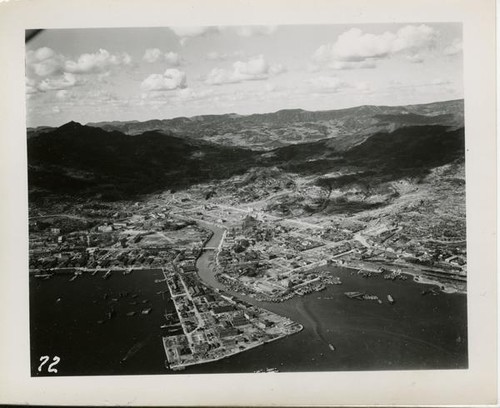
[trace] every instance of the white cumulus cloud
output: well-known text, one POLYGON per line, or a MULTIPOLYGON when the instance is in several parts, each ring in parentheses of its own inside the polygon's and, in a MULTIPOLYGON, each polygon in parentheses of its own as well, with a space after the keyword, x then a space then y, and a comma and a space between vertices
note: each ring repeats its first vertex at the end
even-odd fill
POLYGON ((213 33, 220 33, 220 28, 213 26, 178 26, 169 28, 179 37, 181 45, 184 45, 188 39, 207 35, 213 33))
POLYGON ((273 34, 276 30, 278 26, 268 25, 254 25, 252 26, 245 26, 225 27, 222 29, 232 28, 236 33, 236 34, 242 37, 250 37, 258 35, 269 35, 273 34))
POLYGON ((170 68, 165 71, 164 74, 152 74, 142 81, 141 85, 141 89, 147 92, 152 91, 166 91, 185 88, 187 85, 187 81, 185 72, 179 70, 174 68, 170 68))
POLYGON ((185 89, 180 89, 176 92, 176 96, 178 100, 185 101, 194 101, 206 99, 212 96, 214 93, 213 89, 203 89, 195 90, 191 88, 183 88, 185 89))
POLYGON ((144 61, 150 63, 161 62, 165 62, 172 66, 178 66, 180 63, 180 55, 172 51, 164 53, 160 49, 156 48, 152 48, 150 49, 146 49, 143 58, 144 61))
POLYGON ((329 64, 330 67, 336 70, 342 70, 363 69, 372 69, 376 67, 376 62, 372 60, 362 60, 360 61, 334 61, 329 64))
POLYGON ((129 65, 133 59, 126 53, 116 54, 112 54, 108 51, 104 49, 100 49, 97 53, 88 53, 80 55, 77 61, 67 60, 64 65, 65 71, 72 73, 86 74, 93 73, 102 73, 114 66, 125 65, 129 65))
POLYGON ((73 86, 77 85, 77 79, 75 75, 71 73, 65 73, 59 77, 51 78, 47 78, 42 81, 38 84, 38 90, 44 91, 61 90, 73 87, 73 86))
POLYGON ((204 35, 211 32, 217 32, 220 30, 216 27, 212 26, 178 26, 169 28, 178 36, 181 37, 195 37, 204 35))
POLYGON ((218 34, 222 32, 233 32, 237 35, 243 37, 247 37, 267 35, 273 34, 276 30, 278 26, 268 25, 253 25, 249 26, 181 26, 169 27, 180 39, 181 44, 184 45, 188 39, 203 36, 210 34, 218 34))
POLYGON ((206 83, 214 85, 218 85, 230 83, 235 83, 252 80, 261 80, 266 79, 270 76, 277 75, 285 71, 285 67, 281 64, 271 64, 267 62, 263 55, 245 61, 238 61, 233 64, 231 70, 216 68, 211 70, 206 79, 206 83))
POLYGON ((153 63, 159 61, 163 54, 160 49, 156 48, 152 48, 154 49, 146 49, 145 54, 144 52, 143 60, 149 63, 153 63))
POLYGON ((229 53, 223 53, 215 51, 210 51, 212 52, 207 53, 207 59, 217 61, 217 60, 221 61, 226 60, 233 58, 244 58, 246 54, 242 51, 237 51, 229 53))
POLYGON ((68 96, 68 90, 63 89, 56 92, 56 98, 62 100, 66 99, 68 96))
POLYGON ((374 68, 376 61, 385 58, 401 53, 408 53, 414 56, 420 51, 431 48, 435 43, 437 35, 436 30, 423 24, 418 26, 412 25, 405 26, 395 32, 388 31, 381 34, 364 33, 360 28, 353 28, 339 35, 336 41, 332 44, 326 44, 319 47, 313 55, 313 61, 316 63, 329 66, 335 69, 374 68), (363 63, 372 65, 360 65, 363 63))
POLYGON ((455 39, 450 45, 446 47, 443 51, 445 55, 450 56, 456 55, 462 52, 463 46, 463 42, 459 39, 455 39))
POLYGON ((64 58, 62 55, 58 54, 50 48, 46 47, 42 47, 36 50, 31 50, 26 53, 26 62, 28 70, 40 77, 50 76, 48 75, 58 74, 62 72, 64 62, 64 58))
POLYGON ((33 79, 26 77, 25 80, 25 86, 26 94, 33 94, 37 92, 36 81, 33 79))

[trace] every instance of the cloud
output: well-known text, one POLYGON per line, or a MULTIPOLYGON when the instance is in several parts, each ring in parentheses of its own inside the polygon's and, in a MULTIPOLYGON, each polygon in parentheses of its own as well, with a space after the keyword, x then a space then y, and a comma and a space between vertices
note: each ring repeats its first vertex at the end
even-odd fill
POLYGON ((315 92, 324 93, 334 93, 346 90, 353 90, 357 92, 369 93, 373 91, 372 85, 366 81, 354 82, 347 82, 335 76, 317 76, 304 81, 309 84, 315 92))
POLYGON ((184 88, 187 86, 186 73, 175 68, 171 68, 166 70, 164 74, 152 74, 142 81, 141 85, 141 89, 147 92, 154 91, 167 91, 184 88))
POLYGON ((67 98, 68 96, 68 91, 64 89, 56 92, 56 98, 59 99, 63 100, 67 98))
POLYGON ((446 85, 451 84, 451 82, 450 80, 446 80, 442 78, 435 78, 435 79, 431 81, 431 85, 446 85))
POLYGON ((152 48, 154 49, 146 49, 143 59, 146 62, 150 63, 154 63, 158 61, 162 56, 163 54, 160 49, 156 48, 152 48))
POLYGON ((373 68, 378 60, 390 57, 400 53, 409 53, 414 56, 420 51, 430 48, 434 45, 438 33, 434 29, 426 25, 409 25, 399 29, 396 33, 387 31, 381 34, 376 34, 364 33, 360 28, 353 28, 339 35, 335 43, 322 45, 313 53, 313 61, 316 63, 329 66, 335 69, 373 68))
POLYGON ((354 87, 359 91, 367 93, 368 92, 372 92, 373 90, 373 86, 369 83, 365 81, 360 81, 355 84, 354 87))
POLYGON ((418 53, 414 53, 416 54, 411 54, 406 56, 406 59, 411 62, 414 63, 421 63, 424 61, 424 57, 420 54, 418 53))
POLYGON ((42 47, 35 50, 31 50, 26 53, 26 62, 28 70, 37 75, 43 77, 55 74, 58 74, 62 72, 64 61, 64 57, 47 47, 42 47))
POLYGON ((252 80, 261 80, 266 79, 271 75, 277 75, 285 71, 285 67, 281 64, 269 64, 262 55, 245 61, 236 61, 232 66, 232 70, 217 68, 211 70, 206 79, 206 83, 214 85, 218 85, 231 83, 235 83, 252 80))
POLYGON ((376 67, 376 62, 372 60, 363 60, 361 61, 334 61, 328 66, 331 68, 337 70, 342 70, 363 69, 372 69, 376 67))
POLYGON ((73 86, 77 85, 77 79, 75 75, 71 73, 64 73, 62 76, 54 78, 48 78, 39 83, 37 88, 41 91, 61 90, 73 87, 73 86))
POLYGON ((245 53, 242 51, 237 51, 230 53, 222 53, 214 51, 207 53, 207 59, 217 61, 221 61, 233 58, 241 58, 245 57, 245 53))
POLYGON ((228 55, 227 53, 221 53, 214 51, 207 53, 207 58, 210 60, 223 60, 227 59, 228 55))
POLYGON ((167 52, 164 56, 166 62, 171 65, 175 66, 179 65, 181 60, 179 54, 178 54, 174 52, 167 52))
POLYGON ((169 52, 163 53, 160 49, 156 48, 151 49, 146 49, 143 58, 144 61, 150 63, 161 62, 165 62, 172 66, 178 66, 180 63, 180 55, 174 52, 169 52))
POLYGON ((269 25, 254 25, 252 26, 243 26, 225 27, 221 27, 221 29, 230 29, 234 30, 237 35, 243 37, 250 37, 258 35, 271 35, 277 30, 277 26, 269 25))
POLYGON ((212 96, 214 93, 213 89, 207 89, 195 90, 191 88, 185 88, 183 89, 179 89, 176 93, 176 98, 181 101, 194 101, 206 99, 212 96))
POLYGON ((241 37, 247 37, 267 35, 273 34, 276 30, 278 26, 268 25, 254 25, 250 26, 185 26, 169 27, 180 39, 181 45, 184 45, 188 39, 198 37, 205 36, 211 34, 217 34, 230 31, 241 37))
POLYGON ((276 75, 286 72, 286 68, 283 64, 277 63, 275 64, 271 64, 269 67, 269 74, 273 76, 276 75))
POLYGON ((101 49, 97 52, 92 54, 87 53, 80 55, 77 61, 69 60, 65 62, 64 67, 65 71, 72 73, 86 74, 97 73, 102 73, 114 66, 125 65, 130 65, 132 60, 130 56, 126 53, 116 54, 110 54, 106 49, 101 49))
POLYGON ((169 28, 179 37, 196 37, 205 35, 208 33, 218 32, 220 30, 216 27, 212 26, 178 26, 169 28))
POLYGON ((348 87, 347 83, 336 77, 324 76, 316 77, 307 80, 306 82, 312 86, 315 89, 319 91, 337 92, 342 89, 348 87))
POLYGON ((25 88, 26 94, 33 94, 38 92, 38 90, 36 86, 36 81, 33 79, 26 77, 25 80, 25 88))
POLYGON ((448 56, 452 56, 461 53, 463 48, 463 44, 461 40, 459 39, 455 39, 452 43, 443 50, 443 53, 448 56))
POLYGON ((220 28, 213 26, 178 26, 176 27, 169 27, 180 39, 181 45, 185 45, 186 41, 189 39, 202 36, 206 36, 206 35, 220 32, 220 28))

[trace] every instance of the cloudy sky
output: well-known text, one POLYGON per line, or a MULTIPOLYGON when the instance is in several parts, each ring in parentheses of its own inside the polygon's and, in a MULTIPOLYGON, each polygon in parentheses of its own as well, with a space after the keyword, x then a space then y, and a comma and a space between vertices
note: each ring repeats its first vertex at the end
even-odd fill
POLYGON ((287 108, 318 110, 335 109, 366 104, 399 105, 463 98, 461 24, 412 23, 408 24, 196 27, 46 30, 26 45, 27 126, 58 125, 74 120, 83 123, 98 121, 159 119, 204 114, 269 112, 287 108))

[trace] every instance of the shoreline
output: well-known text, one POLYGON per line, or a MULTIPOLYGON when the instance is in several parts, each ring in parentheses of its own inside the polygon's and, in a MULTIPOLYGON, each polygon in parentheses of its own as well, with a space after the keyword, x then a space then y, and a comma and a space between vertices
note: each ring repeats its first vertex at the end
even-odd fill
MULTIPOLYGON (((219 357, 196 362, 192 362, 184 364, 178 364, 174 366, 169 365, 169 369, 174 371, 178 371, 183 370, 188 367, 200 365, 218 361, 228 358, 265 345, 276 341, 292 335, 300 333, 304 328, 304 326, 298 323, 293 323, 301 327, 297 331, 290 333, 284 334, 272 339, 267 340, 251 346, 242 350, 235 351, 219 357)), ((163 342, 164 347, 165 349, 165 345, 163 342)))

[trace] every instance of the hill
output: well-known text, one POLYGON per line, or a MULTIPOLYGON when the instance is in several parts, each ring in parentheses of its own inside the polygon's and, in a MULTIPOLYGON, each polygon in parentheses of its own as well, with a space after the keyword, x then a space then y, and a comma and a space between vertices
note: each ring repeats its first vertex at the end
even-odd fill
POLYGON ((361 142, 368 136, 376 132, 396 130, 401 127, 423 125, 439 125, 457 127, 463 126, 463 99, 428 104, 401 106, 362 106, 346 109, 310 112, 300 109, 287 109, 272 113, 245 115, 232 114, 195 116, 190 118, 182 117, 165 120, 151 120, 143 122, 134 121, 89 123, 88 126, 98 127, 108 131, 118 131, 130 135, 138 135, 150 130, 167 131, 180 136, 209 141, 228 146, 235 146, 259 150, 270 150, 279 147, 330 138, 337 139, 339 148, 347 149, 355 143, 361 142))
POLYGON ((253 158, 253 153, 244 149, 220 146, 201 141, 179 138, 168 133, 154 131, 146 132, 134 138, 117 131, 108 132, 101 129, 70 122, 41 136, 28 139, 29 182, 31 191, 41 193, 45 190, 56 192, 99 192, 106 197, 110 198, 153 191, 158 188, 182 188, 193 183, 225 177, 230 174, 244 171, 247 167, 247 162, 253 158))
MULTIPOLYGON (((327 191, 337 188, 340 195, 348 190, 358 198, 373 195, 392 198, 392 190, 383 184, 409 177, 415 180, 424 179, 434 168, 451 163, 464 161, 464 129, 459 123, 461 100, 443 103, 400 107, 360 107, 338 111, 310 112, 299 110, 285 110, 270 114, 242 116, 234 115, 214 115, 192 118, 179 118, 169 121, 180 127, 196 122, 218 126, 222 123, 230 123, 241 130, 234 137, 243 140, 252 124, 280 126, 284 129, 287 122, 295 130, 303 120, 317 121, 326 118, 353 122, 350 133, 321 139, 298 143, 281 142, 286 146, 253 150, 232 145, 214 143, 210 135, 210 126, 201 126, 196 138, 188 130, 186 135, 170 130, 148 130, 133 135, 131 129, 138 129, 146 122, 111 122, 97 126, 85 126, 71 121, 57 129, 45 128, 28 138, 29 185, 32 198, 50 193, 93 194, 106 199, 118 199, 165 189, 183 189, 198 183, 227 180, 218 186, 246 200, 259 199, 295 185, 295 177, 312 177, 313 184, 327 191), (364 123, 376 120, 379 125, 366 128, 361 133, 355 130, 364 123), (232 176, 247 175, 231 186, 232 176), (129 133, 110 128, 125 128, 129 133), (434 121, 448 124, 428 124, 434 121), (384 128, 388 122, 391 129, 384 128)), ((147 122, 158 127, 166 122, 158 120, 147 122)))

